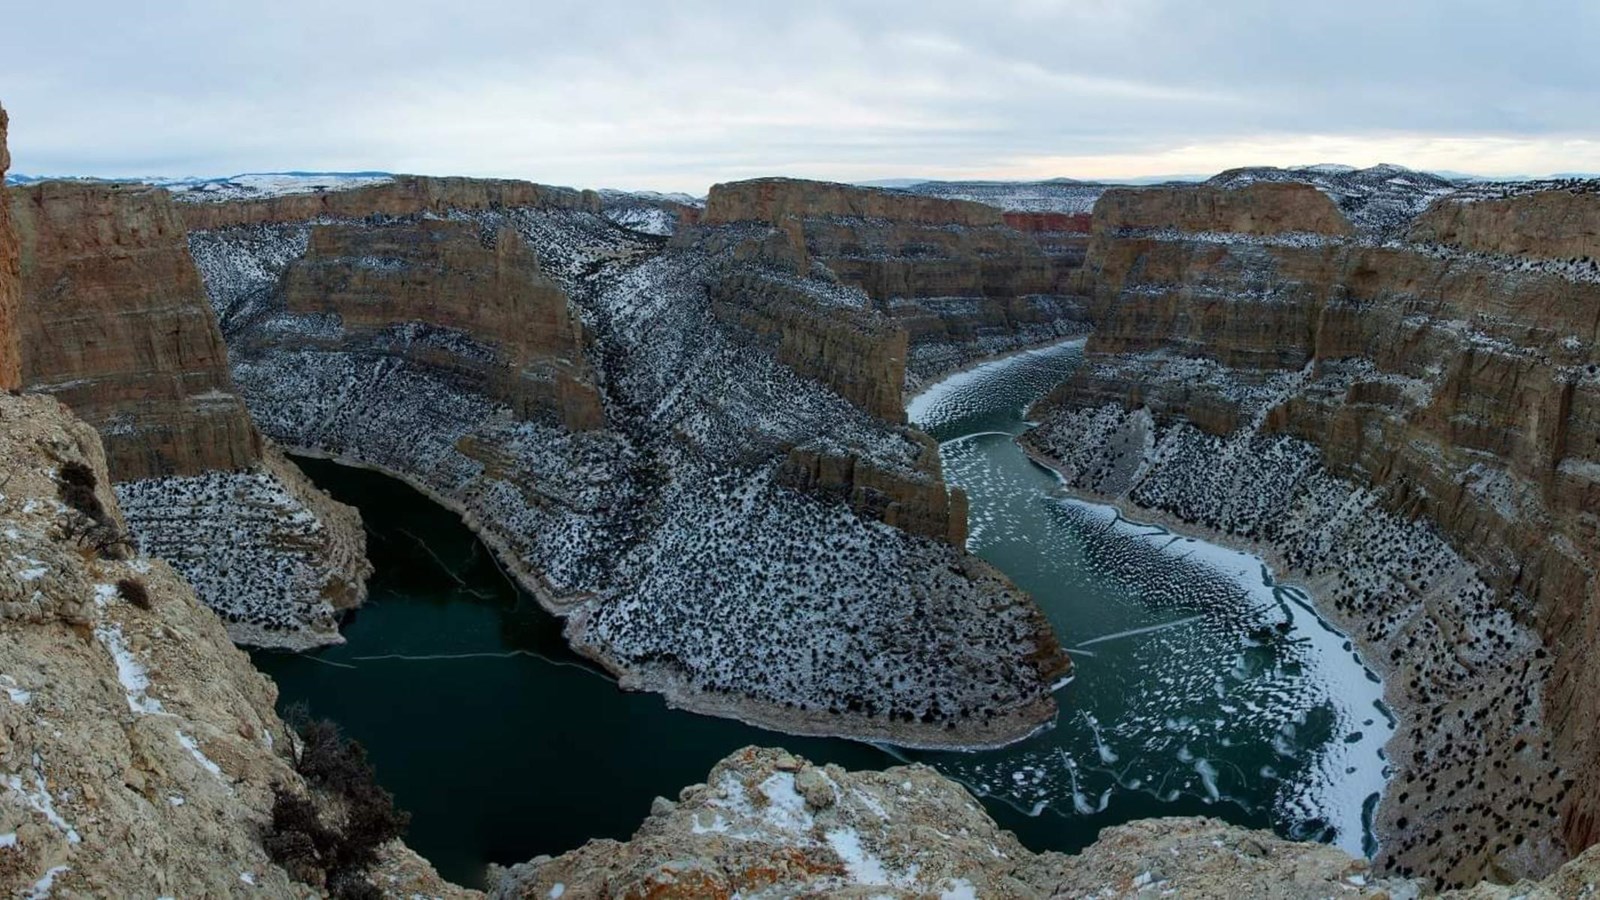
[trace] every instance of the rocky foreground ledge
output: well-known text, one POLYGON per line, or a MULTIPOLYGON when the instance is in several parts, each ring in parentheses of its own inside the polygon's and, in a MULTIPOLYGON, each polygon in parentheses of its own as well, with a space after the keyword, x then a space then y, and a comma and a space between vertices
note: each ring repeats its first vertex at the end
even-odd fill
MULTIPOLYGON (((1150 819, 1106 829, 1082 854, 1032 853, 994 823, 968 791, 923 765, 873 772, 847 772, 834 765, 817 766, 777 749, 744 748, 716 765, 705 783, 685 788, 676 802, 660 798, 630 842, 595 841, 557 858, 543 857, 502 872, 492 898, 938 897, 943 898, 1159 897, 1214 898, 1410 898, 1426 892, 1418 881, 1375 877, 1368 864, 1328 845, 1293 842, 1203 818, 1150 819)), ((1468 898, 1576 897, 1600 874, 1600 852, 1579 857, 1546 881, 1506 887, 1487 885, 1445 896, 1468 898)))
MULTIPOLYGON (((197 600, 191 587, 167 564, 121 552, 97 553, 93 538, 68 537, 66 531, 77 507, 97 507, 107 529, 120 530, 125 524, 109 486, 104 452, 98 434, 51 397, 0 395, 0 787, 0 894, 19 897, 317 896, 272 863, 262 844, 277 783, 303 789, 302 780, 285 758, 293 740, 273 709, 277 690, 231 642, 220 618, 197 600), (70 484, 89 485, 70 505, 61 500, 70 484)), ((453 891, 413 854, 396 844, 386 852, 382 871, 400 893, 453 891)))

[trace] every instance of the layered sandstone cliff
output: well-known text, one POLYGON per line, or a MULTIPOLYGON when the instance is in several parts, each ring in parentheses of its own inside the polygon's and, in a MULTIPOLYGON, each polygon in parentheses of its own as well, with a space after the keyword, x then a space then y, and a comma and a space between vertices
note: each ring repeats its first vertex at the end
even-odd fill
POLYGON ((711 287, 712 312, 720 321, 749 333, 751 342, 768 348, 778 360, 803 375, 821 382, 867 411, 894 423, 905 421, 901 395, 907 352, 906 333, 870 310, 817 303, 813 295, 791 283, 763 276, 759 271, 737 271, 717 280, 711 287))
POLYGON ((1409 235, 1411 241, 1439 243, 1485 253, 1559 260, 1582 260, 1593 262, 1600 254, 1600 201, 1596 201, 1600 183, 1587 181, 1494 199, 1463 198, 1437 203, 1416 221, 1409 235))
POLYGON ((163 190, 109 184, 48 182, 12 191, 11 203, 21 240, 23 376, 27 389, 57 397, 99 430, 133 535, 146 550, 171 562, 195 585, 203 599, 225 617, 236 640, 258 645, 300 647, 338 641, 337 614, 362 602, 369 568, 359 516, 316 489, 262 440, 233 386, 226 349, 170 198, 163 190))
POLYGON ((262 446, 241 400, 232 392, 226 350, 186 247, 185 234, 165 190, 87 182, 48 182, 10 191, 20 239, 24 293, 20 326, 24 351, 24 380, 30 390, 52 394, 104 433, 113 478, 127 480, 245 468, 259 461, 262 446))
POLYGON ((21 289, 20 266, 13 224, 10 217, 10 207, 6 199, 5 176, 10 164, 10 156, 7 143, 8 113, 0 106, 0 390, 12 390, 21 387, 21 353, 20 334, 17 322, 21 289))
POLYGON ((1052 214, 1010 214, 980 203, 842 185, 784 179, 763 179, 713 186, 703 220, 710 224, 757 223, 776 229, 783 238, 765 254, 805 275, 816 265, 846 285, 865 292, 874 307, 907 332, 906 384, 913 387, 982 357, 1082 333, 1086 323, 1079 303, 1068 289, 1067 277, 1081 263, 1088 232, 1086 217, 1052 214))
MULTIPOLYGON (((197 601, 187 584, 164 562, 143 558, 107 560, 64 536, 58 494, 69 467, 86 467, 98 483, 95 496, 113 518, 118 518, 116 499, 106 487, 106 460, 97 434, 51 398, 0 396, 0 687, 0 779, 0 889, 13 896, 223 896, 259 892, 274 896, 316 896, 316 888, 293 882, 261 847, 275 784, 305 787, 285 757, 294 740, 274 711, 275 689, 232 644, 219 619, 197 601)), ((401 846, 386 850, 385 870, 394 892, 457 893, 401 846)))
POLYGON ((537 257, 512 227, 483 234, 473 222, 424 220, 383 230, 345 224, 312 227, 306 252, 285 273, 284 300, 289 310, 302 315, 334 314, 348 332, 376 332, 396 322, 417 322, 476 335, 495 351, 491 361, 476 360, 462 354, 428 358, 431 364, 476 368, 490 395, 508 404, 519 416, 551 415, 574 431, 601 427, 603 412, 584 351, 582 329, 569 313, 567 296, 559 285, 541 272, 537 257))
POLYGON ((703 221, 707 224, 723 224, 753 220, 776 226, 791 218, 801 219, 835 217, 878 218, 912 223, 982 227, 1002 224, 1002 213, 997 208, 980 203, 926 197, 832 183, 780 178, 765 178, 715 185, 710 189, 703 221))
MULTIPOLYGON (((1596 588, 1600 383, 1600 285, 1448 247, 1345 241, 1327 198, 1305 189, 1219 200, 1217 188, 1109 192, 1096 212, 1096 234, 1082 278, 1096 324, 1081 371, 1045 404, 1046 423, 1028 441, 1077 487, 1251 543, 1313 586, 1313 592, 1386 676, 1390 702, 1402 715, 1401 735, 1389 749, 1398 772, 1377 813, 1384 865, 1450 885, 1543 872, 1593 841, 1592 667, 1585 666, 1596 588)), ((1480 246, 1538 246, 1542 238, 1505 236, 1480 246)), ((1526 199, 1531 209, 1570 202, 1526 199)))
POLYGON ((1194 233, 1224 232, 1259 236, 1299 233, 1339 236, 1354 235, 1354 228, 1329 197, 1307 184, 1259 182, 1234 191, 1205 185, 1159 190, 1117 189, 1107 191, 1095 204, 1093 219, 1095 231, 1128 229, 1171 230, 1194 233))

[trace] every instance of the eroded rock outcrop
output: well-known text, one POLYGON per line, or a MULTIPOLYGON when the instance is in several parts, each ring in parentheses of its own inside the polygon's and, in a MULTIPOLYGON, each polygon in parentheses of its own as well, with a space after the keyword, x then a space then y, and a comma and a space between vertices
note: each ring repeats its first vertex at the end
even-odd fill
MULTIPOLYGON (((1343 240, 1329 201, 1309 188, 1261 193, 1227 200, 1225 190, 1184 188, 1108 193, 1101 203, 1083 281, 1097 326, 1080 373, 1045 403, 1046 422, 1027 442, 1061 468, 1077 488, 1245 541, 1303 580, 1383 674, 1403 729, 1389 751, 1398 772, 1378 811, 1383 866, 1444 885, 1544 873, 1592 841, 1592 668, 1585 665, 1597 588, 1595 476, 1600 473, 1596 409, 1600 406, 1600 285, 1579 277, 1462 249, 1343 240)), ((1537 246, 1540 238, 1505 236, 1494 247, 1537 246)))
POLYGON ((1112 189, 1103 194, 1095 205, 1093 218, 1095 230, 1149 229, 1198 233, 1219 232, 1262 236, 1299 233, 1349 237, 1355 230, 1329 197, 1308 184, 1260 182, 1235 190, 1200 185, 1157 189, 1112 189))
POLYGON ((1600 182, 1582 181, 1560 187, 1491 199, 1470 198, 1451 199, 1435 204, 1417 220, 1409 234, 1412 241, 1438 243, 1484 253, 1561 260, 1595 260, 1600 254, 1600 182))
MULTIPOLYGON (((94 473, 97 499, 114 519, 119 517, 98 435, 52 398, 0 396, 0 653, 0 779, 0 889, 13 896, 225 896, 258 891, 275 896, 315 896, 313 887, 292 882, 261 848, 261 833, 269 818, 273 784, 302 785, 284 756, 293 740, 274 711, 275 688, 231 642, 222 625, 166 563, 146 558, 107 559, 64 537, 59 494, 67 466, 94 473)), ((396 876, 395 891, 454 892, 402 846, 386 853, 385 871, 396 876)))
POLYGON ((113 478, 127 480, 245 468, 259 460, 262 446, 241 400, 232 392, 226 350, 186 247, 185 234, 165 190, 89 182, 48 182, 11 190, 11 207, 19 229, 24 289, 21 320, 25 383, 30 390, 51 393, 104 433, 113 478))
POLYGON ((195 586, 203 599, 225 617, 236 640, 258 645, 300 647, 338 641, 337 614, 363 601, 369 568, 359 516, 316 489, 262 439, 232 384, 227 352, 169 195, 159 189, 91 182, 47 182, 10 192, 21 240, 23 376, 28 390, 54 395, 100 431, 131 531, 147 550, 172 562, 195 586))
POLYGON ((893 423, 906 420, 901 396, 907 353, 907 333, 871 310, 817 303, 815 296, 795 284, 763 276, 758 272, 736 272, 719 279, 711 286, 712 312, 722 322, 748 332, 753 343, 769 348, 779 360, 801 374, 816 379, 869 412, 893 423))

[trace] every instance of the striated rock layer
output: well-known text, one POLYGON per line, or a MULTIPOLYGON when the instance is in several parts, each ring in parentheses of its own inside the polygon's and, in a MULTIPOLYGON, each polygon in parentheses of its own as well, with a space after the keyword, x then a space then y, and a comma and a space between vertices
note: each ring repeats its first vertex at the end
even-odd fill
POLYGON ((338 641, 337 613, 362 602, 370 566, 365 559, 365 538, 358 514, 321 493, 262 439, 232 383, 226 349, 170 198, 163 190, 110 184, 48 182, 13 191, 10 204, 19 226, 24 290, 21 320, 25 387, 57 397, 100 431, 131 531, 145 550, 171 562, 193 583, 203 600, 223 615, 236 641, 299 648, 338 641))
POLYGON ((11 206, 20 234, 24 295, 21 320, 25 382, 30 390, 53 394, 103 432, 113 478, 127 480, 245 468, 260 460, 261 444, 242 401, 232 392, 227 355, 168 193, 159 189, 86 182, 50 182, 11 190, 11 206))
POLYGON ((1577 182, 1563 189, 1551 189, 1497 199, 1450 199, 1434 205, 1416 220, 1410 234, 1411 241, 1449 245, 1484 253, 1563 260, 1572 258, 1593 261, 1600 256, 1600 204, 1596 182, 1577 182))
MULTIPOLYGON (((1082 278, 1096 324, 1082 370, 1039 409, 1046 421, 1027 443, 1062 471, 1073 487, 1249 543, 1301 578, 1380 670, 1403 728, 1389 750, 1398 771, 1377 812, 1384 867, 1447 885, 1542 873, 1595 840, 1595 669, 1588 665, 1600 559, 1600 283, 1524 261, 1434 245, 1344 241, 1325 197, 1296 190, 1219 200, 1213 187, 1106 193, 1082 278), (1177 211, 1186 230, 1152 229, 1155 218, 1128 210, 1177 211)), ((1513 219, 1535 229, 1548 200, 1537 194, 1513 200, 1531 211, 1513 219)), ((1476 242, 1497 249, 1539 245, 1537 235, 1476 242)))
POLYGON ((0 390, 12 390, 20 388, 22 383, 20 332, 18 325, 18 312, 21 301, 21 276, 17 242, 6 196, 5 177, 10 164, 10 156, 7 144, 8 113, 0 106, 0 390))
POLYGON ((763 249, 766 258, 791 267, 800 276, 818 271, 868 295, 872 306, 905 331, 904 382, 913 387, 986 356, 1048 342, 1085 331, 1085 318, 1078 300, 1067 289, 1067 276, 1081 264, 1088 231, 1087 218, 1055 214, 1015 214, 970 201, 931 198, 908 193, 787 179, 762 179, 713 186, 703 220, 711 224, 757 223, 777 229, 782 240, 763 249))
POLYGON ((540 271, 537 257, 511 227, 482 235, 476 222, 426 220, 380 230, 354 225, 313 226, 305 255, 288 268, 283 289, 287 306, 294 314, 335 314, 348 332, 375 332, 395 322, 413 321, 484 337, 496 352, 488 366, 457 353, 448 359, 426 358, 428 364, 475 367, 492 394, 524 418, 547 413, 575 431, 603 425, 602 405, 584 354, 582 328, 569 314, 567 298, 560 286, 540 271))
POLYGON ((264 431, 287 446, 400 475, 461 514, 547 607, 567 617, 567 638, 633 688, 659 691, 675 704, 799 733, 845 735, 923 746, 979 746, 1011 742, 1049 723, 1057 712, 1050 690, 1069 665, 1038 608, 1004 576, 963 551, 964 503, 947 492, 925 437, 899 423, 906 337, 862 293, 795 261, 797 247, 782 229, 751 222, 681 231, 669 242, 620 227, 594 211, 558 204, 513 207, 455 206, 414 216, 246 225, 191 233, 190 244, 229 343, 238 387, 264 431), (569 389, 541 394, 527 373, 570 377, 569 389))
MULTIPOLYGON (((260 836, 269 819, 273 783, 306 788, 285 757, 293 739, 274 711, 275 688, 232 643, 217 617, 198 602, 186 583, 164 562, 142 558, 115 561, 97 557, 61 535, 62 514, 56 500, 61 469, 68 464, 87 465, 101 483, 96 495, 114 519, 118 515, 98 435, 51 398, 0 396, 0 680, 0 780, 0 889, 10 896, 222 896, 258 891, 274 897, 318 896, 316 888, 294 882, 264 853, 260 836), (149 602, 138 606, 118 586, 124 580, 143 585, 149 602)), ((459 894, 401 845, 387 848, 383 868, 398 896, 415 892, 459 894)))

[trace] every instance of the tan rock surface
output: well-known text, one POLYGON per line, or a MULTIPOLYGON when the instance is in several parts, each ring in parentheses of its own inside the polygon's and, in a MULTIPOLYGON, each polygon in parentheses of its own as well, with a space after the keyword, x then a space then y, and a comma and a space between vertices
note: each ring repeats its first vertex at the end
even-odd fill
POLYGON ((802 218, 837 216, 890 219, 895 221, 972 226, 989 226, 1002 224, 1002 212, 996 208, 968 201, 942 199, 841 184, 782 178, 764 178, 712 185, 702 222, 709 224, 755 221, 776 225, 791 217, 802 218))
POLYGON ((359 516, 308 483, 283 456, 267 448, 232 383, 227 352, 169 195, 159 189, 91 182, 49 182, 10 192, 19 227, 24 290, 21 323, 26 387, 58 398, 100 431, 135 539, 182 570, 206 602, 224 614, 235 639, 253 644, 302 647, 340 641, 335 612, 361 603, 370 571, 359 516))
POLYGON ((756 275, 736 274, 719 280, 712 286, 713 314, 721 321, 748 331, 756 343, 771 349, 778 360, 801 374, 821 382, 865 410, 891 422, 904 422, 901 386, 904 380, 907 351, 905 331, 871 311, 821 306, 790 286, 756 275))
POLYGON ((1093 228, 1097 232, 1127 229, 1174 229, 1186 232, 1225 232, 1260 236, 1284 233, 1312 233, 1333 236, 1353 236, 1354 228, 1326 195, 1307 184, 1259 182, 1234 191, 1200 184, 1177 187, 1111 189, 1096 202, 1093 228))
POLYGON ((997 826, 968 791, 920 764, 874 772, 847 772, 836 766, 817 766, 778 750, 745 748, 716 765, 705 784, 686 787, 676 801, 660 799, 630 842, 595 841, 557 858, 543 857, 508 870, 490 896, 508 898, 655 898, 806 897, 987 898, 1114 897, 1295 898, 1416 896, 1416 887, 1406 882, 1379 882, 1365 864, 1329 846, 1291 842, 1206 819, 1156 819, 1108 829, 1080 855, 1034 854, 997 826))
POLYGON ((21 274, 14 229, 6 196, 5 176, 10 164, 10 156, 7 144, 8 113, 0 106, 0 390, 10 390, 21 386, 20 332, 18 326, 18 312, 21 301, 21 274))
MULTIPOLYGON (((486 242, 472 222, 425 220, 378 229, 346 224, 313 227, 305 256, 291 265, 282 282, 286 304, 294 313, 335 313, 347 329, 375 331, 401 322, 420 322, 460 330, 498 350, 497 364, 481 374, 489 383, 489 391, 524 416, 551 414, 572 430, 594 429, 605 424, 600 397, 584 352, 582 326, 570 315, 568 298, 559 285, 541 272, 537 256, 511 228, 501 228, 486 242)), ((472 368, 476 362, 461 358, 439 361, 446 366, 472 368)))
POLYGON ((1415 223, 1409 237, 1414 241, 1447 244, 1481 252, 1562 260, 1600 257, 1600 196, 1592 192, 1549 190, 1496 200, 1459 201, 1446 199, 1433 204, 1415 223))
POLYGON ((24 292, 21 315, 24 381, 29 390, 52 393, 104 434, 113 479, 124 480, 247 468, 260 461, 261 444, 242 401, 233 393, 226 350, 168 193, 157 189, 84 182, 49 182, 9 191, 20 237, 24 292))
MULTIPOLYGON (((0 772, 8 787, 0 796, 0 889, 19 897, 46 885, 58 896, 229 896, 259 892, 271 896, 315 896, 268 860, 257 837, 271 803, 271 783, 299 781, 281 755, 290 738, 273 710, 277 690, 230 641, 220 622, 165 563, 139 558, 121 562, 99 559, 59 536, 56 472, 67 462, 83 462, 99 473, 101 501, 115 511, 98 436, 53 399, 0 396, 0 655, 0 772), (134 579, 148 587, 151 609, 141 609, 119 596, 116 582, 134 579)), ((427 868, 401 858, 401 867, 415 883, 425 883, 427 868)))

